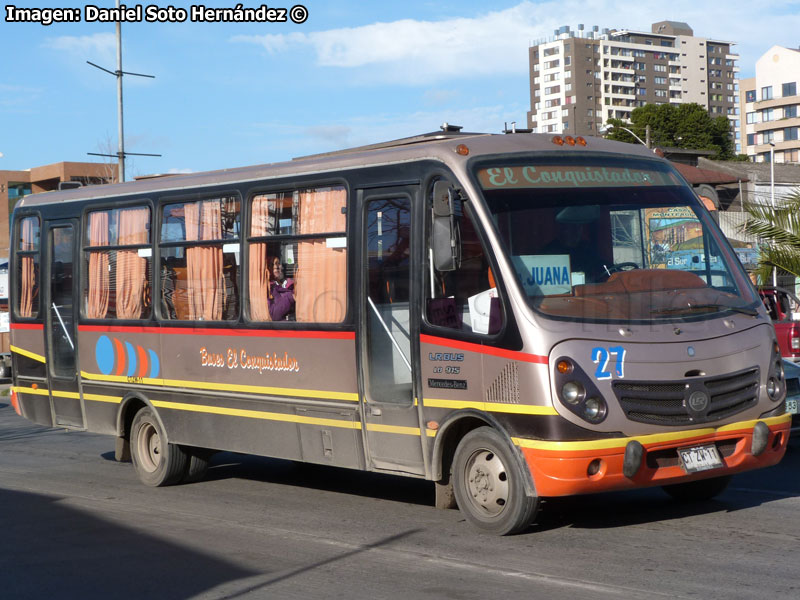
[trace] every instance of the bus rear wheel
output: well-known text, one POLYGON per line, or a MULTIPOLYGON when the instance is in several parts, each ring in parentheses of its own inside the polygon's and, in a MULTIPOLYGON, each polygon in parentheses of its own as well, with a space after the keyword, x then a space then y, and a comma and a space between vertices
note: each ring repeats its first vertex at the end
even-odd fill
POLYGON ((676 500, 688 502, 696 502, 710 500, 723 492, 727 487, 731 480, 731 475, 701 480, 678 484, 667 485, 661 487, 665 492, 676 500))
POLYGON ((177 483, 183 478, 187 468, 188 457, 181 447, 176 444, 168 443, 162 427, 151 408, 145 407, 137 412, 133 420, 131 430, 131 459, 138 476, 144 484, 155 487, 170 485, 177 483))
POLYGON ((455 452, 452 471, 454 492, 459 509, 470 523, 486 532, 502 535, 517 533, 529 527, 538 509, 538 497, 526 495, 522 471, 507 442, 496 430, 489 427, 481 427, 468 433, 460 442, 455 452))

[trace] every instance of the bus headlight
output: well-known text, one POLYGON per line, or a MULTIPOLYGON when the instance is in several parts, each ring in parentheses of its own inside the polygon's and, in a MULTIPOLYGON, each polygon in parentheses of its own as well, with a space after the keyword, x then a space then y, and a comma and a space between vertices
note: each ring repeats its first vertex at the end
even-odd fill
POLYGON ((561 392, 561 396, 564 401, 570 404, 577 404, 584 398, 586 394, 584 386, 580 382, 574 381, 569 381, 563 385, 561 392))
POLYGON ((767 382, 766 389, 770 399, 775 400, 780 396, 780 386, 778 382, 774 377, 770 377, 767 382))
POLYGON ((605 418, 607 412, 607 408, 605 403, 601 398, 591 397, 585 401, 583 410, 585 419, 596 424, 605 418))

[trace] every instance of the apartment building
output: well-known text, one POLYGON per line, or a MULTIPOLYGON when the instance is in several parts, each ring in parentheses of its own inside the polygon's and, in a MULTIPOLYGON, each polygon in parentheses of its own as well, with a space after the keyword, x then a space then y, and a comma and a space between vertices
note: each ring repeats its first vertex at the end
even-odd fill
POLYGON ((629 120, 632 109, 646 104, 679 103, 697 103, 706 108, 712 117, 724 115, 730 119, 732 132, 738 132, 740 125, 739 116, 737 55, 732 52, 732 42, 696 37, 687 23, 663 21, 652 25, 652 32, 594 28, 587 30, 580 24, 576 32, 565 26, 555 31, 551 39, 539 41, 529 48, 531 109, 528 113, 528 127, 536 132, 581 135, 597 135, 602 125, 610 118, 629 120))
POLYGON ((744 152, 755 162, 768 162, 774 157, 774 163, 800 163, 800 50, 774 46, 756 61, 755 77, 741 81, 741 112, 744 116, 744 152))

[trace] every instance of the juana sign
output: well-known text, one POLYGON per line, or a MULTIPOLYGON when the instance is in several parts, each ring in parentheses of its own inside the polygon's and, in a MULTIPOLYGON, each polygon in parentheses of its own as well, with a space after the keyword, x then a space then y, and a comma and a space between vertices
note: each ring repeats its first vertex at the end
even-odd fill
POLYGON ((512 261, 525 290, 528 295, 548 295, 567 294, 571 292, 570 255, 520 255, 512 257, 512 261))

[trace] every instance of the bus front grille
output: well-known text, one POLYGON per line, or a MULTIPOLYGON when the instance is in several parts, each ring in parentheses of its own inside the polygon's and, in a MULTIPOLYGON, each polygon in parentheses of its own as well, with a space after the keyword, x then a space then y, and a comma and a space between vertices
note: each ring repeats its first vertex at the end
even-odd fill
POLYGON ((705 378, 694 378, 685 381, 651 382, 618 380, 613 383, 613 390, 627 418, 633 421, 650 424, 669 426, 680 426, 717 421, 739 413, 755 405, 758 401, 759 377, 759 368, 753 368, 721 376, 705 378), (705 406, 690 408, 689 398, 697 392, 704 392, 708 400, 705 406))

